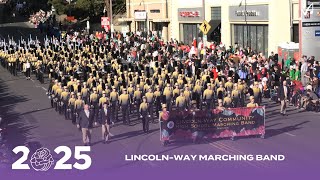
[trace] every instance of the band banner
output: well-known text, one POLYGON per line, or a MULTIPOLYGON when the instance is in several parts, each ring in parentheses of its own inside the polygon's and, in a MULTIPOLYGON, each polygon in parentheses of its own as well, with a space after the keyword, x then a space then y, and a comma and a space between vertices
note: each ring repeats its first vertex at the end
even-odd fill
POLYGON ((223 110, 219 110, 215 109, 211 111, 205 110, 174 111, 168 112, 168 116, 166 121, 161 120, 160 125, 160 129, 161 135, 160 140, 162 141, 170 139, 184 139, 205 138, 222 138, 244 136, 259 135, 264 136, 265 132, 265 107, 257 107, 253 108, 231 108, 223 110))

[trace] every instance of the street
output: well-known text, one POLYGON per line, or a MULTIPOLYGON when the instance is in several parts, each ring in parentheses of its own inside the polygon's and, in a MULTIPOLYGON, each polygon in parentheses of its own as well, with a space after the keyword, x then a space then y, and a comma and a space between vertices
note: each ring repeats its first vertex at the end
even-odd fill
MULTIPOLYGON (((312 112, 301 112, 291 106, 288 112, 289 116, 285 117, 279 115, 279 105, 266 99, 263 104, 266 105, 266 136, 264 140, 257 137, 240 138, 233 141, 228 139, 209 141, 205 141, 199 144, 193 144, 190 142, 180 142, 171 144, 167 147, 162 147, 159 140, 159 124, 150 124, 151 133, 147 134, 143 133, 141 123, 136 121, 130 126, 126 126, 118 124, 110 130, 114 135, 111 139, 109 144, 102 144, 101 140, 101 127, 93 129, 93 144, 90 155, 92 159, 92 169, 106 171, 121 171, 124 169, 137 167, 154 169, 166 167, 172 164, 178 164, 183 167, 190 168, 195 164, 206 167, 215 168, 248 168, 258 172, 259 170, 272 171, 282 171, 290 167, 294 169, 314 163, 317 163, 319 148, 318 138, 319 114, 312 112), (141 161, 129 162, 125 161, 125 155, 132 155, 134 154, 155 154, 159 155, 190 154, 233 154, 237 155, 256 154, 272 154, 276 155, 281 154, 286 157, 286 161, 276 162, 257 161, 233 162, 216 162, 212 163, 206 162, 180 163, 182 162, 145 162, 141 161)), ((18 74, 18 77, 11 76, 2 66, 0 69, 0 98, 1 116, 9 121, 7 140, 11 148, 21 145, 27 145, 35 150, 42 146, 52 150, 59 146, 66 146, 73 147, 81 144, 81 134, 71 122, 66 120, 51 108, 46 93, 47 84, 41 84, 35 80, 27 81, 22 74, 18 74)), ((59 155, 53 158, 59 159, 59 155)))
MULTIPOLYGON (((146 176, 142 173, 152 173, 155 179, 159 179, 171 173, 180 174, 190 178, 197 178, 211 176, 215 178, 219 177, 230 178, 238 175, 242 177, 256 177, 260 179, 279 177, 286 179, 291 177, 307 179, 314 176, 320 164, 319 159, 320 146, 318 138, 320 122, 319 113, 309 112, 303 112, 291 106, 288 110, 288 116, 281 116, 279 112, 281 106, 272 101, 265 99, 262 105, 266 106, 266 138, 252 137, 236 138, 234 142, 229 139, 205 140, 198 144, 193 144, 189 141, 173 143, 166 147, 162 146, 159 139, 159 124, 150 124, 150 134, 143 133, 141 122, 134 120, 130 126, 116 124, 111 130, 113 136, 108 144, 103 144, 101 140, 101 127, 97 127, 93 131, 91 152, 92 164, 90 169, 100 174, 105 173, 112 177, 121 179, 130 174, 135 179, 146 176), (209 155, 213 154, 230 155, 284 155, 286 159, 282 161, 228 161, 204 162, 194 161, 125 161, 126 155, 144 155, 209 155), (202 168, 203 172, 193 172, 195 165, 198 169, 202 168), (310 167, 303 169, 300 167, 310 167)), ((70 121, 66 120, 53 109, 47 96, 48 80, 41 84, 32 76, 30 81, 26 80, 23 74, 19 73, 17 77, 12 76, 6 69, 0 66, 0 114, 8 123, 6 141, 9 150, 17 146, 26 145, 33 152, 41 147, 46 147, 52 151, 59 146, 67 146, 71 148, 82 145, 81 132, 70 121)), ((43 38, 36 29, 30 29, 18 23, 0 26, 0 38, 13 37, 18 40, 21 36, 26 39, 30 33, 34 37, 43 38)), ((6 172, 13 177, 30 176, 30 171, 12 171, 9 162, 6 172)), ((64 179, 72 175, 87 176, 92 175, 83 171, 72 171, 72 173, 60 171, 64 179)), ((61 159, 62 155, 53 154, 55 161, 61 159)), ((21 154, 13 156, 13 160, 20 158, 21 154)), ((57 173, 53 171, 47 171, 51 175, 57 173)))

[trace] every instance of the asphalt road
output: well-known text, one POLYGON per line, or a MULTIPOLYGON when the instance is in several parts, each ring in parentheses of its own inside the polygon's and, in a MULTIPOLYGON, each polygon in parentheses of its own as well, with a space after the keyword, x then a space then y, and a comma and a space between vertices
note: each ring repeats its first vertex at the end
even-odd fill
POLYGON ((26 42, 30 37, 30 33, 32 38, 32 39, 36 39, 36 37, 42 42, 46 35, 47 34, 43 33, 41 34, 39 29, 35 29, 32 24, 31 24, 27 22, 15 22, 17 23, 12 23, 0 24, 0 40, 1 40, 5 39, 7 43, 8 41, 8 36, 11 40, 13 38, 17 43, 22 37, 26 42))
MULTIPOLYGON (((172 144, 167 147, 162 147, 159 141, 159 128, 158 124, 151 124, 151 133, 147 134, 142 132, 142 126, 140 122, 135 122, 132 126, 118 125, 111 129, 114 135, 109 144, 102 144, 100 140, 101 136, 101 129, 97 128, 93 130, 93 143, 92 150, 90 154, 93 160, 92 168, 99 169, 104 171, 121 170, 121 168, 139 167, 140 168, 159 168, 168 166, 168 162, 128 162, 124 160, 125 155, 138 154, 166 154, 170 155, 179 154, 281 154, 286 156, 286 160, 282 162, 263 162, 259 161, 249 162, 222 162, 208 163, 196 162, 201 166, 208 166, 214 168, 242 168, 244 167, 255 170, 269 170, 269 171, 285 169, 289 166, 299 168, 315 162, 315 158, 320 152, 318 137, 318 128, 320 124, 319 114, 312 112, 301 112, 291 106, 288 112, 289 116, 285 117, 279 115, 279 105, 265 99, 264 104, 266 107, 266 139, 254 138, 243 138, 232 141, 228 139, 203 142, 200 144, 193 144, 189 142, 183 142, 172 144)), ((20 73, 18 77, 11 76, 3 67, 0 67, 0 115, 7 120, 9 120, 7 140, 10 148, 21 145, 28 145, 35 149, 42 146, 52 149, 62 145, 71 147, 82 145, 81 140, 81 134, 71 122, 66 120, 55 112, 50 106, 46 93, 47 84, 40 84, 35 80, 27 81, 20 73)), ((182 165, 191 168, 195 164, 187 163, 182 165)))
MULTIPOLYGON (((262 179, 275 176, 284 178, 295 177, 290 179, 313 177, 317 172, 320 158, 318 156, 320 151, 319 138, 319 131, 320 121, 319 114, 312 112, 302 112, 290 106, 288 112, 289 116, 285 117, 279 115, 279 105, 265 99, 263 103, 266 107, 266 135, 265 139, 254 137, 237 139, 233 141, 226 139, 211 141, 205 141, 199 144, 193 144, 189 142, 182 142, 171 144, 167 147, 162 147, 159 140, 159 124, 150 124, 151 133, 147 134, 143 133, 141 122, 135 121, 131 126, 117 125, 110 130, 115 135, 110 140, 110 144, 101 144, 101 128, 94 128, 92 137, 93 143, 90 154, 92 161, 92 169, 99 173, 108 173, 108 177, 124 179, 129 173, 132 178, 146 179, 144 173, 153 171, 154 179, 165 178, 169 172, 178 175, 187 179, 211 176, 215 178, 221 177, 230 178, 237 174, 241 177, 249 179, 257 178, 262 179), (279 162, 260 161, 204 162, 191 162, 187 161, 181 162, 147 162, 139 161, 131 162, 125 161, 125 156, 133 154, 152 154, 163 155, 186 154, 224 154, 237 155, 260 154, 285 155, 286 160, 279 162)), ((46 94, 47 84, 39 84, 33 76, 31 81, 27 81, 21 73, 16 77, 10 75, 7 70, 0 67, 0 115, 9 122, 8 127, 7 144, 9 150, 21 145, 28 145, 34 151, 40 147, 46 147, 52 151, 59 146, 68 146, 72 149, 78 145, 82 145, 81 134, 71 122, 66 120, 52 109, 46 94)), ((27 37, 29 33, 37 34, 38 30, 12 27, 0 27, 0 35, 6 37, 9 33, 18 39, 21 35, 27 37)), ((76 171, 77 176, 89 176, 86 171, 80 172, 76 171)), ((7 168, 7 172, 14 176, 20 174, 7 168)), ((61 159, 62 154, 54 155, 55 160, 61 159)), ((18 159, 22 155, 15 155, 13 159, 18 159)), ((19 175, 24 176, 29 173, 23 172, 19 175)), ((71 175, 63 171, 64 176, 71 175)), ((47 173, 56 173, 52 171, 47 173)))

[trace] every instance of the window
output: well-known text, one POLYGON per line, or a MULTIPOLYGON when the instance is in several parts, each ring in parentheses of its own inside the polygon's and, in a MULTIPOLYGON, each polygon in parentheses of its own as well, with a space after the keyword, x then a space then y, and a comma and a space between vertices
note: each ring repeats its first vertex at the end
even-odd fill
POLYGON ((156 31, 162 31, 163 27, 163 23, 153 23, 153 30, 156 31))
POLYGON ((144 21, 137 21, 137 31, 145 31, 146 29, 146 22, 144 21))
POLYGON ((180 28, 183 28, 180 30, 184 33, 181 34, 181 38, 184 43, 191 46, 194 38, 196 38, 198 40, 199 37, 202 37, 202 34, 200 34, 199 29, 199 24, 181 24, 180 28))
POLYGON ((150 10, 150 13, 160 13, 160 10, 158 9, 154 9, 150 10))
POLYGON ((292 41, 296 43, 299 43, 299 24, 293 24, 293 37, 292 41))
POLYGON ((221 7, 211 7, 211 20, 221 20, 221 7))
POLYGON ((251 25, 233 25, 233 32, 234 34, 232 40, 232 44, 239 43, 237 44, 241 47, 245 47, 250 46, 252 49, 262 53, 267 54, 268 52, 268 25, 253 25, 249 24, 251 25))

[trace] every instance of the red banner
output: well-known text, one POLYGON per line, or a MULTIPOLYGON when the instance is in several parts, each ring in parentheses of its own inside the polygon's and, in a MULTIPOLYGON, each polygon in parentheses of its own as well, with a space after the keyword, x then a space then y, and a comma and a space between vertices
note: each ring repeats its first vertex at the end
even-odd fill
POLYGON ((161 123, 160 130, 161 136, 160 140, 162 141, 170 139, 184 139, 207 138, 221 138, 242 136, 259 135, 264 136, 265 132, 265 107, 257 107, 255 108, 232 108, 226 109, 222 111, 215 109, 211 111, 194 110, 186 111, 173 111, 165 113, 161 113, 160 121, 161 123))

